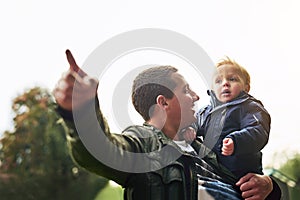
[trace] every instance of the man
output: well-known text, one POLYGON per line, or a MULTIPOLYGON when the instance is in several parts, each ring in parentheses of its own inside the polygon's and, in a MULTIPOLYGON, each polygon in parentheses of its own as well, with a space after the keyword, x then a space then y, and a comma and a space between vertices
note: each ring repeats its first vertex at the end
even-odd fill
MULTIPOLYGON (((132 89, 132 99, 135 108, 145 120, 144 126, 132 126, 128 128, 121 134, 111 134, 109 129, 100 111, 97 96, 98 81, 90 77, 78 67, 70 51, 66 52, 70 68, 59 81, 54 91, 55 98, 59 106, 58 111, 64 119, 67 126, 68 136, 68 141, 73 158, 80 165, 90 171, 106 178, 113 180, 125 188, 124 199, 133 200, 160 200, 170 199, 174 200, 217 199, 241 199, 240 193, 230 184, 232 180, 213 166, 208 165, 205 161, 196 156, 184 152, 172 141, 178 138, 180 130, 188 126, 196 120, 193 108, 195 102, 200 99, 195 92, 190 89, 188 84, 183 77, 178 73, 176 68, 168 66, 153 67, 142 72, 135 78, 132 89), (100 144, 95 143, 95 149, 86 149, 79 137, 78 133, 93 137, 97 135, 100 139, 100 144), (95 150, 102 155, 97 159, 88 152, 95 150), (96 115, 96 120, 92 117, 96 115)), ((246 199, 263 199, 271 193, 276 195, 278 191, 277 184, 273 184, 269 177, 253 174, 247 174, 235 184, 242 192, 242 197, 246 199)))

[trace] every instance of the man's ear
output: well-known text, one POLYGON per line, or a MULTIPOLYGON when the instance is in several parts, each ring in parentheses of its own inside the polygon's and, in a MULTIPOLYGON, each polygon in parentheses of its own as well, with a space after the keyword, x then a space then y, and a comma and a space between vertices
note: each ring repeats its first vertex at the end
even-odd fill
POLYGON ((162 95, 158 95, 156 99, 156 101, 158 106, 163 108, 168 105, 167 103, 167 99, 162 95))

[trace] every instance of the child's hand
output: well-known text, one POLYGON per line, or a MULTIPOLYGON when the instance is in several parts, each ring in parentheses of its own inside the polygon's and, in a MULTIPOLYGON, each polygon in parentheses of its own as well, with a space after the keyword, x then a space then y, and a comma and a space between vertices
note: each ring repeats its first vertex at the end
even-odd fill
POLYGON ((189 127, 185 129, 183 133, 182 132, 183 139, 190 143, 196 138, 196 133, 195 129, 191 128, 193 127, 189 127))
POLYGON ((226 156, 232 155, 234 151, 234 143, 232 139, 230 138, 227 138, 223 139, 223 141, 222 154, 226 156))

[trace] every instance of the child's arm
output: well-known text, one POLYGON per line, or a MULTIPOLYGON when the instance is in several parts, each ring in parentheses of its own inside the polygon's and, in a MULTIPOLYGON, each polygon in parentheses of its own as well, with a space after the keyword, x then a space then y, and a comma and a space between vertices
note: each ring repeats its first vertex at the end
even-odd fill
POLYGON ((259 152, 267 143, 269 138, 271 118, 267 111, 263 107, 263 106, 257 103, 253 102, 244 107, 243 113, 245 114, 240 120, 240 125, 242 129, 238 131, 234 131, 225 137, 230 138, 234 141, 234 150, 233 154, 243 154, 259 152))

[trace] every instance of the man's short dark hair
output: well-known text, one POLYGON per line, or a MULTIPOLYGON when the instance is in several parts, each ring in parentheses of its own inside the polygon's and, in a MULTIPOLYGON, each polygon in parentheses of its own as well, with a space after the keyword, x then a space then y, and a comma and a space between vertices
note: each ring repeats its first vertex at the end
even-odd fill
POLYGON ((178 71, 175 67, 169 66, 156 66, 158 67, 153 67, 145 70, 138 74, 133 83, 132 90, 132 101, 134 106, 137 111, 143 118, 146 122, 150 119, 152 112, 152 106, 156 104, 156 98, 160 95, 162 95, 169 99, 173 98, 173 91, 176 86, 175 82, 170 75, 178 71))

